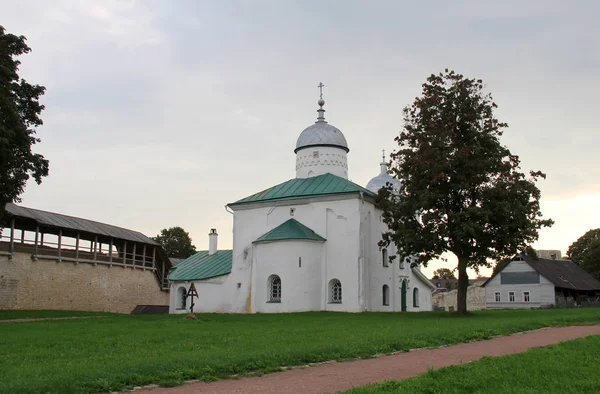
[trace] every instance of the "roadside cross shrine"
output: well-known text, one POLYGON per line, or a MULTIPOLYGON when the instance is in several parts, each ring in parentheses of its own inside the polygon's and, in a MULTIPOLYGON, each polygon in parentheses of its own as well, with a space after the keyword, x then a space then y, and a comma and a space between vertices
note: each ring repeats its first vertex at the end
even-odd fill
POLYGON ((198 294, 196 289, 194 283, 191 284, 186 296, 190 298, 191 302, 191 304, 190 313, 194 314, 194 297, 198 298, 198 294))

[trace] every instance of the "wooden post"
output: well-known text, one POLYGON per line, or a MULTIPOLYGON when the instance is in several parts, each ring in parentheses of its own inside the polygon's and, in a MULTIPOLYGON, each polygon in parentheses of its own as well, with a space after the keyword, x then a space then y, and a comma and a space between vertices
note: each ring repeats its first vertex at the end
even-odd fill
POLYGON ((25 234, 25 230, 21 230, 21 244, 24 244, 25 234))
POLYGON ((58 242, 58 260, 61 261, 61 257, 62 239, 62 229, 59 229, 58 242))
POLYGON ((126 261, 127 245, 127 241, 124 241, 123 259, 123 265, 126 265, 126 261))
POLYGON ((113 247, 113 240, 111 237, 109 247, 109 262, 112 263, 113 259, 113 253, 112 255, 113 247))
POLYGON ((136 247, 137 243, 134 242, 133 247, 133 251, 132 255, 133 255, 132 265, 136 266, 136 247))
POLYGON ((9 247, 9 251, 11 254, 14 253, 14 238, 15 222, 15 218, 12 218, 11 223, 11 230, 9 247))
POLYGON ((38 252, 38 248, 39 230, 39 225, 40 224, 36 225, 36 229, 34 245, 34 256, 37 256, 38 252))
POLYGON ((44 242, 44 235, 43 231, 40 235, 40 246, 43 246, 44 242))
POLYGON ((76 242, 76 253, 75 255, 76 263, 78 263, 79 253, 80 234, 79 232, 78 232, 77 231, 76 242))
POLYGON ((93 256, 93 260, 96 261, 97 257, 97 235, 95 235, 94 241, 93 256))
POLYGON ((146 265, 146 244, 144 244, 143 249, 142 259, 143 263, 142 262, 144 269, 146 265))
POLYGON ((155 263, 156 251, 156 247, 153 247, 152 262, 153 269, 154 268, 156 268, 155 263))

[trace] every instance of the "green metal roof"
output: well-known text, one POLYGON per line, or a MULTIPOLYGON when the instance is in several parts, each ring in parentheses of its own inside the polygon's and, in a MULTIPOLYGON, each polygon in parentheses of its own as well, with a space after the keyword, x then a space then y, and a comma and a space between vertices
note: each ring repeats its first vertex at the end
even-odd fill
POLYGON ((231 273, 232 265, 232 250, 218 250, 214 255, 208 255, 208 250, 200 251, 177 264, 169 274, 167 278, 171 281, 183 281, 207 279, 231 273))
POLYGON ((295 178, 242 199, 227 205, 232 206, 254 203, 259 203, 312 197, 330 195, 349 194, 362 192, 370 196, 376 196, 372 192, 346 179, 345 179, 329 173, 308 178, 295 178))
POLYGON ((289 220, 271 230, 257 239, 254 243, 268 242, 280 240, 288 240, 295 239, 299 240, 326 241, 326 239, 318 235, 311 229, 294 219, 289 219, 289 220))

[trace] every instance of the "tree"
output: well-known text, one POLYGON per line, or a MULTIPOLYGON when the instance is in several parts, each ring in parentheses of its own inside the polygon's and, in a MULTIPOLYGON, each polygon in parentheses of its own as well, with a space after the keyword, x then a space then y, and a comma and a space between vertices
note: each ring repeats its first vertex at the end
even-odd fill
POLYGON ((570 246, 567 252, 568 257, 579 265, 583 269, 600 281, 600 228, 590 230, 574 242, 570 246))
POLYGON ((454 275, 453 271, 447 268, 439 268, 433 272, 433 278, 431 279, 438 279, 449 280, 456 279, 455 275, 454 275))
POLYGON ((41 140, 35 136, 35 128, 43 124, 40 115, 44 108, 39 102, 40 97, 44 94, 45 90, 43 86, 29 84, 18 76, 20 62, 14 58, 27 53, 31 50, 25 43, 26 37, 5 33, 5 29, 0 25, 0 220, 4 212, 6 204, 10 202, 20 202, 19 196, 23 193, 26 183, 31 175, 39 185, 44 177, 49 174, 49 163, 43 156, 32 152, 32 146, 41 140))
POLYGON ((389 230, 383 234, 383 244, 394 243, 403 256, 417 256, 416 264, 424 264, 446 252, 453 252, 458 258, 458 280, 457 311, 460 316, 467 313, 466 297, 468 284, 467 267, 477 269, 481 266, 490 266, 489 259, 499 260, 521 250, 538 238, 538 230, 553 223, 551 219, 542 219, 539 204, 540 192, 535 183, 539 177, 545 178, 544 173, 531 171, 529 177, 519 171, 520 159, 500 143, 499 138, 507 124, 497 121, 492 110, 497 107, 490 94, 483 94, 483 82, 447 70, 437 75, 431 75, 422 86, 422 95, 404 109, 404 126, 395 140, 400 147, 391 154, 391 174, 402 182, 403 186, 397 193, 390 186, 380 189, 378 201, 383 211, 383 219, 389 230))
POLYGON ((188 232, 187 232, 182 228, 177 226, 161 230, 160 234, 153 238, 157 242, 161 245, 169 257, 178 258, 186 258, 196 253, 196 248, 193 244, 188 232))

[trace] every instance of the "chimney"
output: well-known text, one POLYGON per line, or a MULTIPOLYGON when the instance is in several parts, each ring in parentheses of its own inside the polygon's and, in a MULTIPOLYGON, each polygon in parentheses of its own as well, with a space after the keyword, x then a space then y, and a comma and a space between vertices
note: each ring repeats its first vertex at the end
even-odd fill
POLYGON ((218 235, 215 228, 214 230, 214 228, 210 230, 209 237, 209 250, 208 254, 211 255, 215 254, 217 251, 217 245, 218 235))

